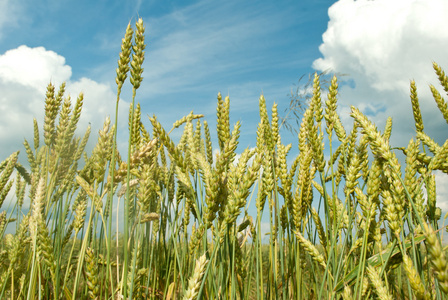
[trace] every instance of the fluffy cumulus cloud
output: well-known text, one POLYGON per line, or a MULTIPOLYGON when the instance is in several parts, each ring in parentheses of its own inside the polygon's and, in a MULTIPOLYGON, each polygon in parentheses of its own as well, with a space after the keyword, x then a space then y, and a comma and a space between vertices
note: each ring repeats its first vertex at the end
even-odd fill
POLYGON ((431 62, 436 61, 441 64, 448 62, 445 50, 448 45, 448 33, 445 29, 445 16, 448 11, 448 2, 441 0, 404 0, 388 1, 384 0, 366 1, 340 0, 329 9, 329 15, 330 19, 327 30, 323 36, 323 43, 319 48, 324 57, 314 62, 314 68, 321 70, 331 69, 340 72, 346 72, 352 78, 368 80, 373 89, 381 91, 386 90, 394 90, 407 91, 409 86, 409 79, 414 78, 424 84, 426 80, 432 79, 431 62))
MULTIPOLYGON (((81 91, 84 95, 83 111, 79 125, 79 130, 85 130, 90 121, 94 133, 99 130, 107 115, 114 117, 116 95, 108 84, 99 83, 87 78, 82 78, 75 81, 70 80, 72 75, 71 67, 67 65, 63 56, 42 47, 32 48, 21 46, 15 49, 10 50, 0 55, 0 112, 2 117, 0 121, 0 138, 2 145, 0 152, 0 159, 4 159, 12 152, 23 149, 22 144, 25 137, 31 142, 33 137, 33 118, 37 119, 42 133, 46 86, 51 82, 58 88, 62 82, 66 82, 66 96, 70 96, 73 104, 81 91)), ((120 108, 122 116, 127 117, 127 103, 123 103, 120 108)), ((94 142, 94 134, 90 140, 94 142)), ((78 132, 81 136, 84 132, 78 132)), ((125 120, 121 123, 127 124, 125 120)))
POLYGON ((22 45, 16 49, 10 50, 0 56, 0 77, 4 83, 20 84, 20 85, 34 89, 41 93, 45 92, 46 86, 50 81, 57 82, 67 81, 72 76, 71 67, 65 64, 65 58, 52 51, 48 51, 43 47, 32 48, 22 45))
POLYGON ((428 83, 433 83, 437 86, 437 79, 432 68, 433 61, 448 69, 448 57, 445 50, 448 46, 448 33, 445 29, 446 20, 444 16, 448 13, 448 2, 441 0, 398 0, 394 1, 380 0, 371 1, 365 0, 339 0, 329 10, 330 20, 326 31, 323 35, 323 42, 319 48, 323 57, 314 61, 313 67, 321 71, 330 69, 334 72, 347 74, 349 79, 354 83, 355 89, 348 86, 341 89, 341 109, 347 114, 349 105, 355 105, 382 126, 388 116, 393 116, 404 142, 409 137, 413 130, 411 111, 409 99, 409 83, 413 78, 417 83, 424 118, 436 135, 445 133, 437 129, 442 121, 433 100, 429 94, 428 83))
MULTIPOLYGON (((351 85, 341 85, 339 99, 339 111, 346 126, 351 127, 350 105, 356 106, 374 122, 382 130, 388 116, 393 117, 392 146, 406 146, 408 142, 415 134, 415 129, 409 95, 410 80, 416 81, 425 129, 428 134, 441 144, 448 138, 447 125, 437 108, 427 84, 433 84, 443 94, 432 66, 434 61, 448 72, 448 57, 445 52, 448 47, 448 32, 446 28, 446 15, 448 15, 448 2, 444 0, 397 0, 393 1, 381 0, 340 0, 328 9, 329 21, 327 30, 323 35, 323 42, 319 48, 322 57, 314 61, 313 66, 318 71, 330 70, 333 72, 347 74, 351 85)), ((446 174, 441 173, 436 176, 442 191, 448 197, 443 187, 448 181, 446 174)), ((439 206, 448 209, 448 198, 439 196, 439 206)))

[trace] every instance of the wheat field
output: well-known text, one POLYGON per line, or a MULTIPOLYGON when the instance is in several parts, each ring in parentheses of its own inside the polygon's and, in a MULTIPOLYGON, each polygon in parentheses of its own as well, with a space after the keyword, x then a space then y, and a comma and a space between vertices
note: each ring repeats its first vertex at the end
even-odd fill
MULTIPOLYGON (((333 76, 326 99, 322 99, 320 79, 316 74, 313 83, 313 95, 302 118, 298 138, 299 154, 294 159, 288 156, 293 145, 282 143, 277 105, 267 108, 263 95, 259 100, 259 120, 256 147, 237 152, 241 123, 229 123, 230 99, 217 94, 217 131, 210 129, 203 115, 191 113, 179 119, 168 132, 154 116, 144 119, 136 97, 143 78, 142 64, 145 56, 145 26, 140 18, 133 27, 129 24, 122 42, 117 71, 117 110, 123 85, 128 77, 132 86, 132 102, 129 112, 129 148, 124 158, 117 149, 117 113, 114 120, 106 119, 91 154, 85 150, 90 134, 90 127, 79 138, 75 133, 81 115, 84 98, 81 93, 73 103, 65 94, 65 83, 57 88, 50 83, 47 88, 43 126, 34 118, 34 141, 23 141, 28 165, 20 165, 17 151, 0 163, 0 299, 411 299, 448 299, 448 262, 441 238, 441 210, 437 207, 435 170, 448 173, 448 140, 441 146, 425 133, 415 82, 410 83, 410 97, 415 123, 415 135, 406 146, 391 149, 389 144, 392 128, 391 118, 382 132, 354 106, 351 110, 352 130, 346 131, 337 112, 338 86, 337 78, 333 76), (262 235, 262 214, 269 223, 269 235, 262 235), (183 130, 180 140, 176 144, 169 135, 175 130, 183 130), (255 203, 257 215, 249 215, 249 202, 255 203), (2 204, 10 197, 13 203, 6 207, 2 204), (212 134, 216 135, 218 144, 212 145, 212 134), (13 234, 5 233, 7 227, 14 228, 13 234), (401 164, 397 154, 406 156, 401 164)), ((448 124, 448 106, 436 87, 430 85, 438 109, 448 124)), ((434 69, 444 90, 448 94, 448 77, 435 62, 434 69)))

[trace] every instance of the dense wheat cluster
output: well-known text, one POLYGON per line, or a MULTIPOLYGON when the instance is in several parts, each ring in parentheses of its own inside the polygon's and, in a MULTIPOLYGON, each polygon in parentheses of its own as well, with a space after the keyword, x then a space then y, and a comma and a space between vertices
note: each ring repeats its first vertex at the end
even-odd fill
MULTIPOLYGON (((338 82, 335 76, 331 82, 327 99, 322 99, 319 75, 314 77, 313 96, 302 119, 298 139, 299 154, 288 164, 291 145, 284 145, 280 136, 277 105, 268 110, 263 95, 259 100, 260 121, 258 126, 256 147, 244 150, 236 160, 241 125, 229 123, 230 100, 217 95, 217 145, 212 144, 212 130, 200 114, 190 114, 178 120, 167 133, 155 116, 143 120, 140 105, 134 100, 142 79, 145 43, 143 21, 139 19, 134 29, 129 25, 123 40, 117 71, 117 108, 122 87, 128 75, 133 89, 132 104, 129 111, 129 141, 127 157, 122 157, 117 149, 117 120, 106 119, 91 154, 85 151, 91 128, 81 138, 75 135, 84 100, 82 93, 74 102, 65 94, 65 85, 47 87, 43 128, 34 119, 34 142, 24 141, 28 165, 23 167, 18 161, 18 151, 0 163, 0 205, 12 201, 0 214, 0 299, 389 299, 448 299, 448 262, 440 238, 438 221, 442 216, 436 202, 435 169, 448 173, 448 140, 441 146, 425 133, 415 83, 411 81, 411 102, 417 135, 401 148, 391 149, 389 144, 392 128, 391 119, 382 133, 356 108, 352 108, 353 129, 347 133, 337 113, 338 82), (268 236, 262 236, 262 214, 271 226, 268 236), (172 130, 184 131, 177 145, 170 137, 172 130), (255 203, 257 215, 249 215, 249 201, 255 203), (397 153, 405 153, 405 165, 400 164, 397 153), (13 234, 4 234, 7 227, 14 228, 13 234), (113 224, 122 223, 124 228, 121 232, 113 224)), ((430 87, 443 118, 448 122, 448 106, 436 88, 430 87)), ((444 90, 448 93, 448 78, 435 62, 434 68, 444 90)))

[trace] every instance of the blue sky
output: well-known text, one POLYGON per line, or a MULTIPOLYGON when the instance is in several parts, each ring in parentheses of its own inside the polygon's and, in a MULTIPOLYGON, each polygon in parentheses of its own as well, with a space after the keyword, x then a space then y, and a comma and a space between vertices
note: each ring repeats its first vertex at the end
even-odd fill
MULTIPOLYGON (((93 133, 98 131, 107 115, 113 117, 116 96, 115 73, 121 41, 128 23, 142 17, 146 26, 146 53, 144 79, 137 96, 145 116, 155 114, 166 128, 191 111, 202 113, 213 128, 215 122, 216 96, 218 92, 231 97, 231 123, 242 120, 241 149, 255 145, 255 131, 258 120, 258 98, 263 92, 269 107, 276 101, 281 113, 289 104, 289 93, 302 75, 329 69, 334 72, 348 74, 343 79, 350 83, 341 87, 338 110, 347 129, 351 128, 350 105, 356 105, 382 129, 388 116, 392 116, 394 121, 392 141, 404 147, 415 132, 409 98, 409 80, 416 79, 426 131, 441 144, 448 138, 446 126, 429 92, 428 84, 433 83, 440 89, 431 65, 434 60, 448 71, 448 33, 445 29, 448 4, 445 0, 389 0, 239 1, 143 1, 0 0, 0 124, 1 160, 20 148, 24 160, 23 138, 32 139, 32 117, 36 118, 42 127, 45 88, 50 80, 57 85, 65 81, 73 99, 81 91, 85 93, 84 110, 80 126, 81 131, 91 121, 93 133)), ((127 84, 120 107, 121 132, 126 131, 130 89, 127 84)), ((448 196, 448 181, 446 176, 438 174, 440 202, 448 196)), ((297 138, 283 130, 283 140, 297 149, 297 138)), ((124 149, 126 136, 122 133, 121 140, 124 149)))
MULTIPOLYGON (((145 115, 155 113, 168 128, 175 120, 192 111, 205 114, 210 123, 214 124, 217 92, 231 96, 232 120, 243 120, 242 144, 246 147, 255 142, 250 138, 255 132, 258 119, 257 109, 259 96, 262 92, 270 105, 275 101, 284 109, 289 103, 288 94, 301 75, 313 72, 312 62, 320 56, 319 49, 328 20, 328 9, 335 1, 313 1, 307 2, 291 1, 265 2, 253 1, 229 1, 222 3, 214 1, 42 1, 10 1, 5 5, 10 10, 2 16, 10 21, 3 22, 0 33, 0 54, 24 45, 30 48, 42 47, 66 59, 58 68, 69 67, 72 73, 59 76, 49 72, 47 80, 70 82, 86 94, 86 101, 97 101, 88 95, 90 90, 79 83, 87 79, 108 87, 115 93, 115 71, 121 40, 128 21, 134 22, 139 15, 144 19, 146 26, 146 54, 144 80, 137 99, 141 104, 145 115)), ((93 125, 101 124, 106 114, 112 114, 110 110, 102 108, 103 114, 88 114, 93 125)), ((123 101, 129 101, 129 92, 123 95, 123 101)), ((41 79, 41 87, 46 85, 41 79)))

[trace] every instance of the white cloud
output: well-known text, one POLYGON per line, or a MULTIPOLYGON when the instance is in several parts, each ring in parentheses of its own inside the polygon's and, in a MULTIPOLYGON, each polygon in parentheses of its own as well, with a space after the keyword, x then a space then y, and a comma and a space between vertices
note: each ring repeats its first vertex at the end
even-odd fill
MULTIPOLYGON (((25 137, 31 143, 33 138, 33 118, 37 119, 42 134, 42 130, 45 102, 45 94, 47 85, 50 81, 58 88, 62 82, 67 82, 66 96, 70 95, 74 104, 80 92, 84 92, 84 103, 79 128, 84 131, 87 127, 89 121, 92 126, 92 134, 89 142, 94 143, 96 133, 108 115, 113 119, 115 112, 116 95, 109 85, 96 82, 87 78, 82 78, 75 82, 70 81, 71 75, 71 67, 65 64, 65 58, 54 52, 49 51, 42 47, 32 48, 21 46, 15 49, 10 50, 0 56, 0 112, 2 116, 0 120, 0 138, 2 145, 0 152, 0 159, 7 158, 12 151, 23 150, 22 144, 25 137)), ((127 116, 128 102, 121 101, 120 112, 121 125, 127 126, 127 116)), ((21 157, 22 161, 24 157, 22 153, 21 157)))
POLYGON ((412 78, 416 80, 425 127, 436 140, 446 140, 445 130, 440 130, 441 126, 446 126, 427 88, 429 82, 437 86, 438 81, 432 68, 432 61, 436 62, 443 67, 448 68, 448 58, 445 53, 448 46, 448 33, 445 29, 448 10, 448 2, 441 0, 398 0, 394 1, 378 0, 373 1, 363 0, 339 0, 329 10, 330 20, 326 31, 323 35, 323 43, 319 48, 324 57, 314 61, 313 67, 321 71, 330 69, 334 72, 348 74, 355 84, 355 89, 345 86, 340 89, 340 102, 342 119, 348 122, 349 105, 356 105, 382 129, 388 116, 394 117, 393 139, 396 143, 406 145, 414 130, 411 106, 409 98, 409 83, 412 78))
POLYGON ((44 93, 47 85, 50 81, 58 83, 66 81, 70 78, 72 74, 70 66, 65 65, 65 58, 52 51, 49 51, 42 47, 32 48, 23 45, 15 49, 10 50, 0 56, 0 77, 4 83, 16 83, 33 88, 42 93, 44 93))

